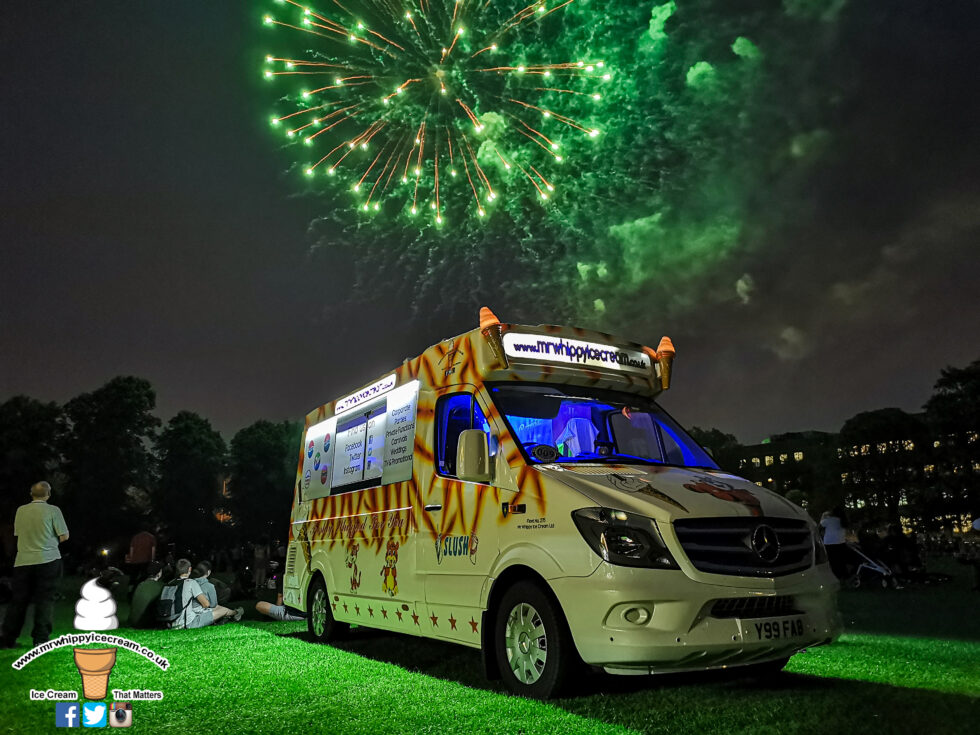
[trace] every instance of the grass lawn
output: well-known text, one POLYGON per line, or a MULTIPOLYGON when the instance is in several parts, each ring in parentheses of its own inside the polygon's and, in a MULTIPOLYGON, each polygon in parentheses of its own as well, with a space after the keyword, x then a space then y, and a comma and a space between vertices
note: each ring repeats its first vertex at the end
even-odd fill
MULTIPOLYGON (((133 703, 133 728, 154 732, 268 733, 317 732, 344 733, 608 733, 617 732, 684 733, 980 733, 980 593, 970 592, 966 569, 934 563, 930 566, 956 575, 948 584, 895 591, 873 590, 844 591, 840 600, 848 631, 837 644, 794 656, 784 674, 765 684, 727 672, 663 677, 597 677, 588 681, 581 696, 545 703, 515 698, 482 678, 479 653, 452 645, 361 629, 339 646, 318 646, 305 641, 305 624, 262 622, 253 615, 242 623, 191 631, 115 631, 170 659, 166 673, 138 655, 120 650, 109 688, 163 690, 164 701, 133 703)), ((69 648, 53 650, 16 672, 10 664, 27 650, 0 651, 0 732, 43 732, 54 729, 54 703, 28 701, 29 689, 81 689, 69 648)), ((68 583, 68 599, 57 611, 55 635, 71 632, 71 607, 80 579, 68 583)))

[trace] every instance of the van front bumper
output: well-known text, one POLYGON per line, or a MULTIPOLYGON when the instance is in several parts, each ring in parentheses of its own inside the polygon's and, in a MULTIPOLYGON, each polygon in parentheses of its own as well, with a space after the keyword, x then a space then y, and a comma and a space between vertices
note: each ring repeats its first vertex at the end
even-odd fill
POLYGON ((622 567, 603 562, 590 577, 566 577, 549 580, 568 622, 578 652, 587 664, 599 666, 613 673, 654 673, 705 669, 752 664, 783 658, 803 649, 832 642, 843 628, 835 605, 839 585, 826 564, 783 578, 761 580, 733 577, 726 585, 693 580, 683 572, 622 567))

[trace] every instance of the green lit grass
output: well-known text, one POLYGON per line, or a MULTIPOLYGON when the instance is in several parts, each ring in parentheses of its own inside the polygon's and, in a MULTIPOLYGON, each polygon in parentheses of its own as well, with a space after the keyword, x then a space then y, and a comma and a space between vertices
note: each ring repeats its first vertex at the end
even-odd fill
MULTIPOLYGON (((898 591, 865 590, 842 593, 841 606, 849 630, 839 643, 795 656, 782 676, 765 683, 735 676, 730 672, 650 678, 595 677, 582 684, 582 695, 545 704, 511 697, 482 678, 479 652, 449 645, 361 629, 340 646, 318 646, 305 642, 303 624, 248 622, 209 629, 176 632, 119 630, 119 634, 139 641, 170 659, 171 669, 165 673, 137 655, 121 651, 109 687, 162 689, 165 701, 134 703, 134 727, 154 732, 186 732, 190 726, 217 733, 264 732, 410 733, 483 732, 569 733, 642 732, 699 733, 937 733, 975 732, 980 718, 980 622, 975 613, 980 595, 968 592, 968 580, 955 567, 956 579, 942 586, 898 591)), ((49 653, 17 673, 9 665, 23 649, 0 653, 0 732, 42 732, 53 728, 54 703, 28 702, 29 688, 79 689, 81 685, 68 648, 49 653)), ((70 609, 59 612, 56 634, 68 631, 70 609)))

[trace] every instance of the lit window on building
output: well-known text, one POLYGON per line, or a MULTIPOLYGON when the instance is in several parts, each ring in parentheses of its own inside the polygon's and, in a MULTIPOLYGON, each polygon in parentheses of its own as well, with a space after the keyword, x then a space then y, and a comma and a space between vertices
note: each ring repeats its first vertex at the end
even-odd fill
MULTIPOLYGON (((844 454, 843 449, 838 447, 837 452, 838 459, 843 458, 844 454)), ((798 453, 801 455, 801 459, 802 457, 802 453, 798 453)))
POLYGON ((788 454, 784 453, 779 455, 779 463, 781 464, 785 464, 788 460, 788 454))
POLYGON ((774 461, 774 457, 772 455, 768 455, 766 456, 765 457, 765 464, 766 466, 770 466, 772 465, 774 461))
POLYGON ((763 483, 761 482, 756 482, 755 484, 760 487, 763 487, 763 483))
MULTIPOLYGON (((802 451, 795 451, 793 457, 794 455, 794 460, 798 462, 803 460, 804 455, 802 451)), ((838 450, 838 456, 840 456, 840 450, 838 450)))
POLYGON ((935 471, 935 464, 928 464, 923 467, 924 474, 927 476, 931 476, 935 471))
POLYGON ((845 472, 841 474, 841 482, 844 483, 848 482, 849 478, 849 473, 845 472))
POLYGON ((753 457, 752 460, 753 467, 758 468, 759 468, 761 463, 759 458, 757 457, 753 457))
POLYGON ((935 448, 939 448, 940 446, 940 442, 937 440, 933 442, 933 447, 935 448))
POLYGON ((978 441, 978 432, 969 432, 967 435, 967 439, 969 443, 973 443, 978 441))
POLYGON ((877 443, 877 450, 879 454, 883 454, 887 452, 888 448, 888 444, 886 443, 877 443))
POLYGON ((915 446, 913 440, 904 440, 902 443, 903 447, 906 451, 910 451, 914 450, 915 446))
POLYGON ((858 508, 864 508, 866 504, 864 499, 857 499, 854 505, 858 508))
POLYGON ((870 453, 870 445, 866 444, 860 446, 860 454, 864 456, 869 455, 870 453))
POLYGON ((972 461, 972 467, 974 472, 980 472, 980 462, 976 461, 972 461))
POLYGON ((743 468, 746 467, 747 462, 744 458, 739 460, 739 468, 743 468))

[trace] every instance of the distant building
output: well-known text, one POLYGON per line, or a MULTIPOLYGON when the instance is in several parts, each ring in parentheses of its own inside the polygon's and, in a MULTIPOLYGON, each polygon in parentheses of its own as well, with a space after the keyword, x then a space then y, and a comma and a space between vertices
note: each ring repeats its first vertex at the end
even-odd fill
POLYGON ((829 479, 828 464, 832 464, 837 447, 837 435, 818 431, 803 431, 775 435, 760 444, 736 447, 720 453, 718 460, 723 468, 784 496, 793 491, 799 491, 808 499, 812 499, 829 479))
POLYGON ((907 527, 961 529, 980 513, 980 437, 974 430, 961 435, 936 436, 930 432, 922 414, 906 416, 901 428, 890 422, 878 427, 871 425, 859 440, 842 438, 841 434, 813 431, 795 432, 775 435, 759 444, 734 447, 719 453, 717 460, 722 468, 789 498, 816 513, 841 503, 859 519, 877 523, 898 517, 907 527))

